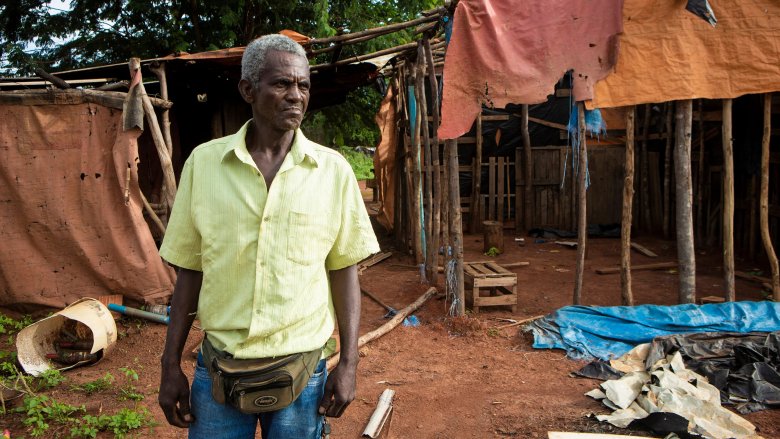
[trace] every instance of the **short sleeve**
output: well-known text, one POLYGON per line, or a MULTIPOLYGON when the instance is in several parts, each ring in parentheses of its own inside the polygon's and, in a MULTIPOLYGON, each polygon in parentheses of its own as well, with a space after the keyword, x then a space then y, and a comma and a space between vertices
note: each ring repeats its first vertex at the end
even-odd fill
POLYGON ((379 245, 374 232, 356 179, 349 168, 349 175, 345 177, 342 185, 341 222, 337 236, 333 246, 325 261, 327 270, 339 270, 355 264, 371 255, 380 251, 379 245))
POLYGON ((194 154, 185 163, 181 175, 180 181, 168 225, 160 251, 161 258, 176 266, 193 270, 202 271, 201 250, 201 235, 194 221, 192 204, 193 200, 194 180, 194 172, 193 168, 194 154))

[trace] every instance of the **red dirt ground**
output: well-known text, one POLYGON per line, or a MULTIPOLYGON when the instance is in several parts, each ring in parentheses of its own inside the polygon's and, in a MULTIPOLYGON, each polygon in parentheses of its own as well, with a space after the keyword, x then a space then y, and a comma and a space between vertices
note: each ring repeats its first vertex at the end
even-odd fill
MULTIPOLYGON (((598 386, 599 381, 568 377, 584 363, 568 360, 562 351, 532 349, 530 338, 515 328, 500 330, 490 329, 506 323, 498 319, 521 319, 547 313, 572 302, 576 251, 551 243, 536 243, 528 236, 526 246, 515 245, 512 230, 505 233, 505 253, 493 259, 499 263, 530 261, 530 266, 512 269, 518 274, 519 303, 515 314, 505 307, 489 307, 467 319, 448 319, 443 298, 432 298, 416 313, 422 324, 418 327, 399 327, 365 347, 359 368, 357 397, 342 418, 332 420, 334 439, 359 437, 382 391, 389 386, 396 391, 394 415, 388 430, 394 438, 480 438, 503 437, 546 438, 546 431, 609 432, 638 435, 644 433, 619 430, 587 418, 587 414, 604 412, 602 405, 582 394, 598 386)), ((112 372, 120 386, 124 382, 119 367, 130 367, 139 373, 138 389, 146 396, 140 404, 148 409, 159 425, 139 433, 138 437, 177 438, 186 437, 186 431, 168 426, 156 402, 159 383, 159 362, 165 335, 165 326, 135 321, 121 321, 119 341, 108 355, 95 366, 65 372, 68 382, 50 392, 53 397, 75 404, 85 404, 90 412, 112 412, 120 406, 133 407, 134 403, 117 400, 115 388, 89 397, 69 389, 69 384, 84 383, 112 372)), ((409 257, 397 254, 365 271, 361 278, 361 286, 397 310, 404 307, 426 291, 409 257)), ((582 303, 590 305, 618 305, 620 301, 619 275, 596 275, 593 268, 618 265, 620 250, 618 239, 591 239, 586 265, 582 303)), ((669 271, 633 272, 634 295, 638 304, 675 304, 677 300, 677 274, 669 271)), ((697 253, 697 296, 722 295, 719 252, 697 253)), ((637 241, 660 255, 653 259, 634 253, 633 264, 674 260, 675 243, 640 236, 637 241)), ((758 412, 747 416, 765 438, 780 438, 780 410, 758 412)), ((364 295, 361 334, 383 325, 385 310, 364 295)), ((737 300, 759 300, 764 297, 758 286, 737 279, 737 300)), ((465 260, 483 260, 481 236, 465 236, 465 260)), ((13 438, 24 434, 18 414, 0 420, 11 428, 13 438)), ((185 355, 184 370, 192 376, 194 355, 185 355)), ((193 329, 189 346, 196 345, 198 333, 193 329)), ((749 269, 753 266, 737 261, 737 269, 749 269)), ((439 291, 444 292, 440 275, 439 291)))

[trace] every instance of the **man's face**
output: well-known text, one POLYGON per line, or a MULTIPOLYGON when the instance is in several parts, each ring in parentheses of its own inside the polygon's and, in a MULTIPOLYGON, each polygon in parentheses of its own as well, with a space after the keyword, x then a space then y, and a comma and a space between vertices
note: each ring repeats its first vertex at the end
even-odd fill
POLYGON ((255 122, 279 131, 288 131, 297 129, 301 123, 308 104, 310 84, 310 78, 308 60, 304 57, 293 53, 280 51, 270 51, 266 54, 265 68, 256 87, 247 87, 248 83, 242 84, 242 93, 246 101, 251 104, 255 122))

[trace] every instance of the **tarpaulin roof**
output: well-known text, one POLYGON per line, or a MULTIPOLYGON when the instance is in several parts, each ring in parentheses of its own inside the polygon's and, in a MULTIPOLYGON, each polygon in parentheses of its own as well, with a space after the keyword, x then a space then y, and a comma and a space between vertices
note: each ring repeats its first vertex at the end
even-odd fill
POLYGON ((523 103, 532 104, 544 102, 564 73, 573 68, 573 92, 576 100, 592 99, 592 84, 608 74, 614 65, 618 42, 617 34, 622 30, 622 0, 606 0, 578 1, 556 0, 513 2, 501 0, 460 0, 455 13, 452 34, 445 59, 442 110, 442 123, 438 132, 441 139, 455 138, 467 132, 483 106, 503 108, 510 103, 523 103))
POLYGON ((685 9, 685 2, 673 1, 625 0, 623 11, 623 33, 620 37, 620 51, 615 71, 596 84, 594 97, 589 107, 601 108, 699 98, 733 98, 747 94, 780 91, 780 2, 773 0, 716 0, 710 2, 718 20, 716 28, 685 9))

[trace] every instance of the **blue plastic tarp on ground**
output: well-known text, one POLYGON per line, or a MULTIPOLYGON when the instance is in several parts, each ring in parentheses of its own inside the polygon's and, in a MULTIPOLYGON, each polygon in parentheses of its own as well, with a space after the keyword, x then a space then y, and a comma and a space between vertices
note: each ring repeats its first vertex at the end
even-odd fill
POLYGON ((676 334, 700 332, 770 332, 780 330, 780 303, 770 302, 746 302, 698 305, 690 304, 671 306, 650 305, 607 307, 579 306, 567 306, 532 323, 530 329, 534 336, 534 348, 557 348, 566 350, 569 357, 577 359, 587 359, 598 358, 604 360, 620 357, 637 345, 652 341, 654 337, 676 334))

